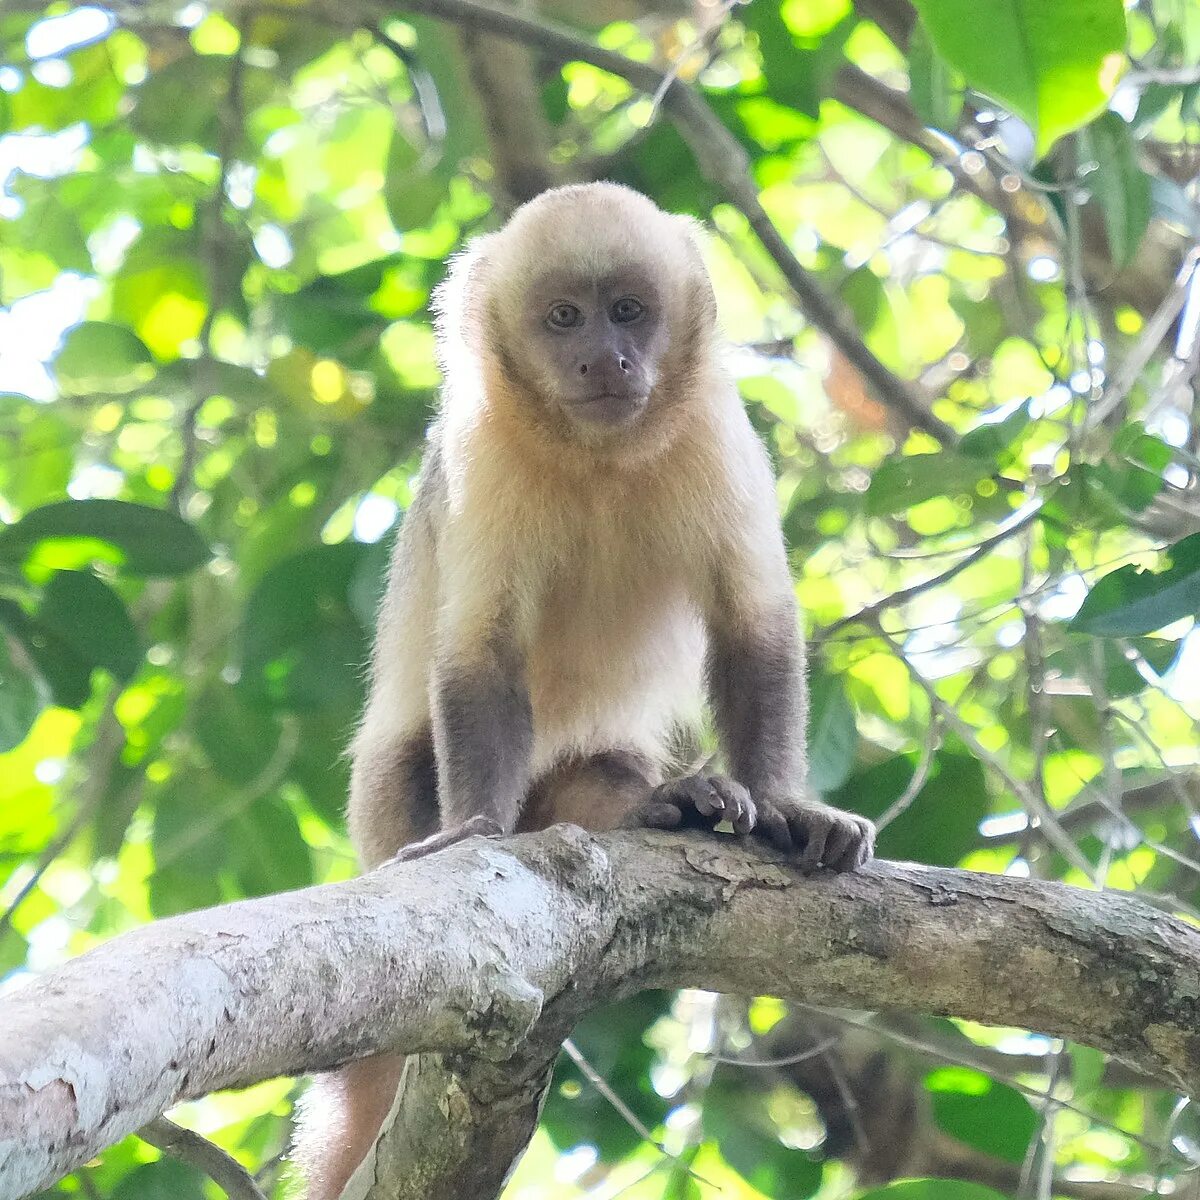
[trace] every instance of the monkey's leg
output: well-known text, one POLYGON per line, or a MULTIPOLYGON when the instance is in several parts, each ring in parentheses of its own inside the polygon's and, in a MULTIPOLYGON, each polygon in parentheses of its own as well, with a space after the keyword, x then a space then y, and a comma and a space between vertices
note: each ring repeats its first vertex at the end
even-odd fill
POLYGON ((400 737, 385 728, 376 731, 367 722, 355 742, 349 806, 350 833, 364 868, 374 868, 407 846, 428 838, 438 828, 437 772, 431 728, 427 726, 400 737))
POLYGON ((540 830, 554 823, 573 822, 593 832, 618 828, 630 812, 643 806, 653 793, 661 776, 655 765, 641 754, 623 749, 611 749, 564 760, 542 775, 533 785, 519 824, 521 831, 540 830))

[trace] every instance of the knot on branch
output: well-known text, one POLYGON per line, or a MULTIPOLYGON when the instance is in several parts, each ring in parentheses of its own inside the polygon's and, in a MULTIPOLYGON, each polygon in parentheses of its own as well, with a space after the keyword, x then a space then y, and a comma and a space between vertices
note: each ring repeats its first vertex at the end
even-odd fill
POLYGON ((481 980, 484 989, 489 993, 487 1002, 477 1015, 477 1020, 468 1020, 476 1034, 472 1053, 492 1063, 503 1062, 510 1058, 529 1035, 542 1013, 545 993, 518 973, 499 963, 492 962, 485 965, 481 980))

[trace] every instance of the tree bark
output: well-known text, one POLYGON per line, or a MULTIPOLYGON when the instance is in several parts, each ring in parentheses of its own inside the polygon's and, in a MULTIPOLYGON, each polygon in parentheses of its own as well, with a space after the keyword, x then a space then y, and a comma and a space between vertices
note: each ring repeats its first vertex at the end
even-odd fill
POLYGON ((1097 1046, 1181 1092, 1200 1084, 1200 932, 1123 894, 960 871, 879 862, 854 875, 803 878, 778 855, 741 841, 710 835, 620 833, 592 836, 570 825, 498 842, 469 841, 417 862, 387 866, 359 880, 224 906, 162 921, 125 935, 8 994, 0 1005, 0 1197, 19 1196, 48 1184, 182 1100, 276 1076, 319 1070, 385 1049, 425 1055, 411 1071, 390 1137, 358 1192, 427 1197, 495 1194, 532 1129, 557 1045, 583 1011, 648 987, 698 987, 739 994, 774 994, 819 1004, 908 1009, 1023 1027, 1097 1046))

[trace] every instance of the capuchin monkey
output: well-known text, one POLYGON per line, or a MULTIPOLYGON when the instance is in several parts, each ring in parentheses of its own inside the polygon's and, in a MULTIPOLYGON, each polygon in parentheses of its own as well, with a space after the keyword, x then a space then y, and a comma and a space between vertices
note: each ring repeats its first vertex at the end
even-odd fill
MULTIPOLYGON (((730 826, 792 854, 800 870, 856 868, 871 855, 874 831, 868 820, 821 805, 806 791, 806 660, 768 460, 721 359, 714 294, 689 220, 664 213, 644 196, 619 185, 600 183, 554 189, 521 207, 501 231, 478 239, 456 260, 435 301, 444 386, 441 412, 431 429, 415 497, 397 543, 380 615, 368 705, 354 744, 349 826, 364 867, 428 853, 472 833, 501 835, 569 820, 591 830, 730 826), (679 732, 697 726, 706 692, 728 772, 670 775, 679 732)), ((309 1200, 333 1200, 370 1148, 396 1093, 403 1058, 383 1056, 350 1065, 318 1082, 298 1155, 309 1178, 309 1200)))

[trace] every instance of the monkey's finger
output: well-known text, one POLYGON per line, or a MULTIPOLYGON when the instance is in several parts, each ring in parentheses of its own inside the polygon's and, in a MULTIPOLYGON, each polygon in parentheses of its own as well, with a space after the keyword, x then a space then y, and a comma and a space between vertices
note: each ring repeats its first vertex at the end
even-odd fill
POLYGON ((624 828, 642 828, 671 829, 678 828, 683 819, 683 813, 676 804, 665 800, 651 800, 628 813, 622 822, 624 828))
POLYGON ((798 864, 801 871, 808 874, 814 871, 824 862, 826 845, 831 829, 832 821, 820 811, 798 811, 790 821, 793 837, 803 848, 798 864))
POLYGON ((720 776, 710 778, 710 783, 724 801, 724 817, 732 823, 735 833, 741 835, 747 835, 754 829, 757 819, 757 815, 754 803, 747 789, 736 781, 720 776))
POLYGON ((791 830, 787 821, 782 813, 774 807, 760 808, 757 813, 757 833, 770 844, 783 851, 791 851, 794 846, 791 830))
POLYGON ((836 871, 846 871, 855 867, 862 838, 862 831, 855 822, 848 820, 842 821, 838 820, 831 828, 824 852, 824 863, 836 871))
POLYGON ((705 818, 716 817, 723 820, 731 815, 725 811, 726 806, 721 795, 710 779, 700 776, 693 776, 688 779, 688 795, 696 811, 705 818))

